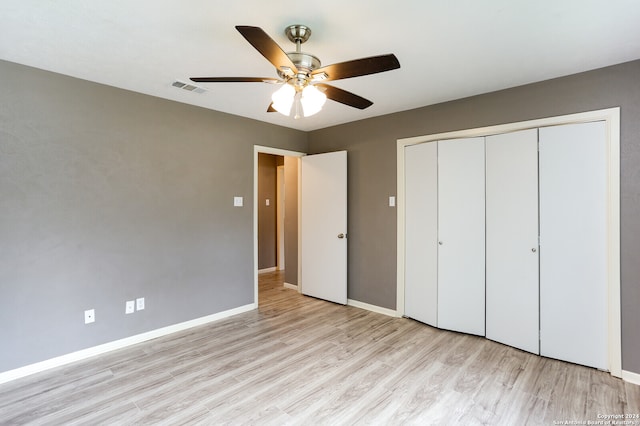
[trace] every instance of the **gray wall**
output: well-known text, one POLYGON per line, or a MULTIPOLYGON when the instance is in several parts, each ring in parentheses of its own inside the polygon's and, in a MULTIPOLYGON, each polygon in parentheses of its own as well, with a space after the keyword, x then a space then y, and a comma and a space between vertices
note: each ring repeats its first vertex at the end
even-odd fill
POLYGON ((0 372, 117 339, 243 305, 253 302, 252 226, 253 144, 303 151, 321 152, 345 149, 349 150, 349 298, 394 309, 396 290, 396 209, 388 207, 388 197, 396 192, 396 139, 618 106, 622 109, 621 141, 623 369, 640 374, 640 316, 637 307, 640 296, 640 122, 640 61, 317 131, 307 134, 242 118, 146 96, 0 61, 0 274, 0 372), (124 301, 145 296, 147 310, 130 315, 124 315, 124 301), (96 324, 83 325, 83 310, 96 308, 96 324), (232 196, 244 196, 244 208, 232 208, 232 196))
POLYGON ((396 139, 505 123, 621 106, 621 216, 622 332, 623 366, 625 370, 640 373, 640 278, 640 263, 638 257, 640 250, 640 60, 616 66, 436 105, 311 132, 309 140, 310 154, 345 149, 349 151, 348 163, 349 217, 349 249, 348 298, 392 309, 396 307, 396 211, 388 206, 388 196, 396 193, 396 139))
POLYGON ((0 372, 158 328, 253 303, 253 144, 305 152, 308 146, 306 133, 96 84, 6 62, 0 61, 0 302, 0 372), (125 316, 124 301, 145 296, 146 310, 125 316), (83 310, 95 307, 97 321, 90 325, 83 324, 83 310), (233 196, 244 196, 244 207, 233 207, 233 196))
POLYGON ((298 169, 299 159, 296 157, 284 157, 285 175, 285 215, 284 222, 285 242, 285 282, 294 285, 298 285, 298 185, 298 169))
POLYGON ((259 153, 258 156, 258 258, 258 269, 262 269, 275 267, 277 263, 276 211, 277 206, 276 199, 277 167, 278 156, 263 153, 259 153), (266 200, 269 200, 269 206, 266 205, 266 200))

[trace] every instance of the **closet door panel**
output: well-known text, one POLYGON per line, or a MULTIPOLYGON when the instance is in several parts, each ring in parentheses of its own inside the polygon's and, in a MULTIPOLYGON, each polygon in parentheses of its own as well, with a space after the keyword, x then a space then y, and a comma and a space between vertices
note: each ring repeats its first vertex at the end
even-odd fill
POLYGON ((438 220, 439 224, 438 247, 438 327, 446 329, 480 335, 485 335, 485 212, 484 137, 443 141, 438 142, 438 220))
POLYGON ((540 290, 541 354, 547 356, 602 369, 608 369, 607 342, 607 172, 606 130, 604 121, 544 128, 540 129, 540 290))
POLYGON ((522 131, 486 137, 486 337, 499 342, 534 353, 539 354, 539 269, 538 246, 538 176, 537 129, 522 131))
POLYGON ((437 326, 437 191, 437 142, 406 146, 404 151, 405 159, 405 315, 433 326, 437 326))

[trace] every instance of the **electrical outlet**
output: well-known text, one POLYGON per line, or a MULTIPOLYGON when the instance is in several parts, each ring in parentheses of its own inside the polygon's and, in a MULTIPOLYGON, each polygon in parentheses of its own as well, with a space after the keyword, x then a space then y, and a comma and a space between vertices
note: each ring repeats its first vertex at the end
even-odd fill
POLYGON ((135 301, 133 300, 129 300, 131 301, 126 301, 125 309, 125 313, 128 314, 134 313, 135 311, 135 301))
POLYGON ((85 324, 87 324, 95 322, 95 310, 93 309, 89 309, 91 310, 85 310, 84 312, 85 324))
POLYGON ((145 299, 143 298, 137 298, 136 301, 136 310, 140 311, 145 309, 145 299))

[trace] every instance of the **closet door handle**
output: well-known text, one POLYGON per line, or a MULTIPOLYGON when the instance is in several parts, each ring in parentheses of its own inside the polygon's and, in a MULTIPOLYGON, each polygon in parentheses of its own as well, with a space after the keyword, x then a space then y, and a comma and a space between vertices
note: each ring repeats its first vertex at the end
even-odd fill
POLYGON ((537 250, 536 248, 532 248, 531 250, 534 254, 535 252, 536 254, 537 250))
POLYGON ((439 241, 438 243, 439 245, 443 245, 443 241, 439 241))

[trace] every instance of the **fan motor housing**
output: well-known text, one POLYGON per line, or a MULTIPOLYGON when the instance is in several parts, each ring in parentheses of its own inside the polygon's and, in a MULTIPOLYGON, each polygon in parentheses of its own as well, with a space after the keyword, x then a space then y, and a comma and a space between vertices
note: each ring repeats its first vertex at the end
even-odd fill
MULTIPOLYGON (((291 25, 285 28, 285 33, 290 41, 296 43, 296 51, 286 53, 289 58, 299 71, 298 78, 308 77, 313 70, 320 68, 321 62, 318 57, 301 51, 300 45, 308 40, 311 35, 311 29, 304 25, 297 24, 295 25, 291 25)), ((285 78, 285 74, 278 70, 278 73, 281 78, 285 78)))
POLYGON ((309 54, 301 52, 288 52, 287 55, 298 69, 310 72, 320 67, 322 62, 316 56, 309 54))

